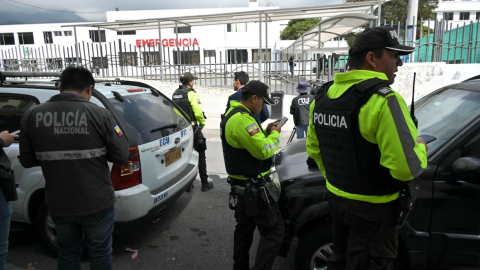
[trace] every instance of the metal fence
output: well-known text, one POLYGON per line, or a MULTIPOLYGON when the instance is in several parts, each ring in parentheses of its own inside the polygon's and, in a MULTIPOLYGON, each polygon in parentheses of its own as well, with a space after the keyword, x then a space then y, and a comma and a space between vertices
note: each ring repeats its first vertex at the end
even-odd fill
MULTIPOLYGON (((199 77, 197 84, 207 86, 231 88, 234 71, 246 71, 252 80, 259 80, 258 63, 258 51, 241 49, 205 50, 197 46, 189 46, 179 50, 165 46, 161 52, 154 46, 139 47, 119 41, 103 43, 82 42, 78 44, 78 56, 74 45, 69 47, 51 44, 47 44, 37 48, 19 45, 9 49, 0 50, 1 70, 6 71, 60 71, 69 66, 83 66, 91 70, 96 76, 110 78, 123 77, 160 80, 163 73, 163 80, 169 82, 179 82, 179 75, 188 71, 199 77), (163 70, 160 65, 160 52, 163 59, 163 70)), ((477 49, 479 29, 479 21, 461 25, 442 20, 428 20, 424 24, 429 27, 425 37, 420 30, 419 39, 414 42, 417 50, 413 57, 409 56, 404 57, 404 62, 446 62, 450 64, 469 63, 479 63, 480 57, 476 56, 480 53, 477 49)), ((306 81, 319 84, 333 79, 334 73, 345 72, 348 58, 346 54, 320 57, 321 48, 301 54, 300 58, 295 60, 294 74, 290 74, 288 60, 292 56, 297 59, 297 54, 291 54, 278 52, 262 52, 262 80, 270 85, 271 91, 283 91, 287 94, 295 94, 294 90, 299 81, 306 81)), ((395 24, 384 21, 384 25, 390 25, 398 29, 400 44, 413 46, 414 27, 399 23, 395 24)))

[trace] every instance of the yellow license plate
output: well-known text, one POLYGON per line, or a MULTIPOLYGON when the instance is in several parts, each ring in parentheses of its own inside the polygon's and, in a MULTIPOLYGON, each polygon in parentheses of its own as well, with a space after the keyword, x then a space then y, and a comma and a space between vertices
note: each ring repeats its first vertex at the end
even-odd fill
POLYGON ((172 164, 180 159, 181 159, 182 155, 181 154, 181 147, 179 147, 175 149, 166 153, 165 156, 166 163, 166 167, 172 164))

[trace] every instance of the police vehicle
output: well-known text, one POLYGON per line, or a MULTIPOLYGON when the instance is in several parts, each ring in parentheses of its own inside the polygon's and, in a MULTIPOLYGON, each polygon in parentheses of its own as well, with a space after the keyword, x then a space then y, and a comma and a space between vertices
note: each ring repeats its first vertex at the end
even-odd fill
MULTIPOLYGON (((437 138, 428 144, 428 166, 422 175, 411 182, 417 191, 417 199, 405 225, 401 228, 399 238, 399 251, 395 269, 480 269, 480 76, 463 82, 438 89, 415 103, 415 115, 418 120, 418 135, 429 135, 437 138)), ((299 238, 295 256, 295 265, 297 270, 325 269, 327 258, 332 253, 331 244, 332 240, 330 210, 326 197, 326 181, 317 167, 307 167, 306 139, 294 140, 274 156, 276 172, 272 176, 281 182, 282 194, 279 205, 286 227, 285 245, 281 255, 285 255, 294 236, 299 238)))
MULTIPOLYGON (((112 112, 121 131, 130 143, 130 155, 127 164, 109 164, 111 171, 111 180, 115 190, 115 233, 124 233, 137 230, 144 224, 157 221, 163 210, 175 201, 182 193, 190 188, 198 173, 198 153, 193 150, 193 130, 180 109, 167 97, 147 84, 116 79, 109 81, 97 81, 90 101, 112 112)), ((40 167, 24 169, 19 162, 19 141, 4 149, 11 161, 15 174, 18 196, 18 200, 12 203, 13 212, 11 221, 35 225, 42 239, 48 248, 57 252, 55 225, 49 217, 45 203, 44 191, 45 181, 40 167)), ((17 79, 4 82, 0 87, 0 130, 7 130, 11 133, 18 132, 21 118, 28 109, 46 101, 58 93, 58 81, 34 81, 17 79)), ((4 72, 3 77, 33 77, 60 76, 61 73, 4 72)), ((68 126, 62 130, 68 132, 68 126)))

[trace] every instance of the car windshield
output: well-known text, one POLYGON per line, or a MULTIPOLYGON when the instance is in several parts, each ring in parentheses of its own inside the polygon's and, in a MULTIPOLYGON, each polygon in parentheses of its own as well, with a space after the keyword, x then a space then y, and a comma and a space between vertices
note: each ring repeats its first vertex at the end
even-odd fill
POLYGON ((138 145, 140 145, 154 141, 179 131, 189 126, 189 124, 174 110, 174 106, 171 101, 161 96, 158 97, 148 93, 139 94, 124 96, 125 101, 121 102, 114 98, 110 99, 109 100, 130 126, 130 128, 136 138, 138 145))
POLYGON ((418 120, 418 135, 430 135, 436 137, 436 140, 428 144, 429 148, 427 155, 431 153, 466 125, 480 114, 480 92, 456 89, 445 89, 445 90, 426 97, 418 101, 415 108, 415 115, 418 120))

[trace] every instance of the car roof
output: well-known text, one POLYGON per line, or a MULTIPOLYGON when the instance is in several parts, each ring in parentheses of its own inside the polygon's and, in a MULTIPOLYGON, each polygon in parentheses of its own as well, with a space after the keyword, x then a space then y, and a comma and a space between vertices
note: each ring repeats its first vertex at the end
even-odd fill
MULTIPOLYGON (((130 85, 130 81, 114 80, 97 80, 94 89, 99 92, 108 99, 115 97, 113 91, 117 92, 123 96, 138 94, 141 92, 128 92, 128 90, 137 89, 143 89, 143 92, 149 91, 146 85, 142 86, 130 85)), ((15 90, 22 89, 30 89, 50 91, 58 91, 59 80, 31 80, 27 81, 23 80, 7 80, 4 84, 0 86, 2 89, 9 88, 14 88, 15 90)))

